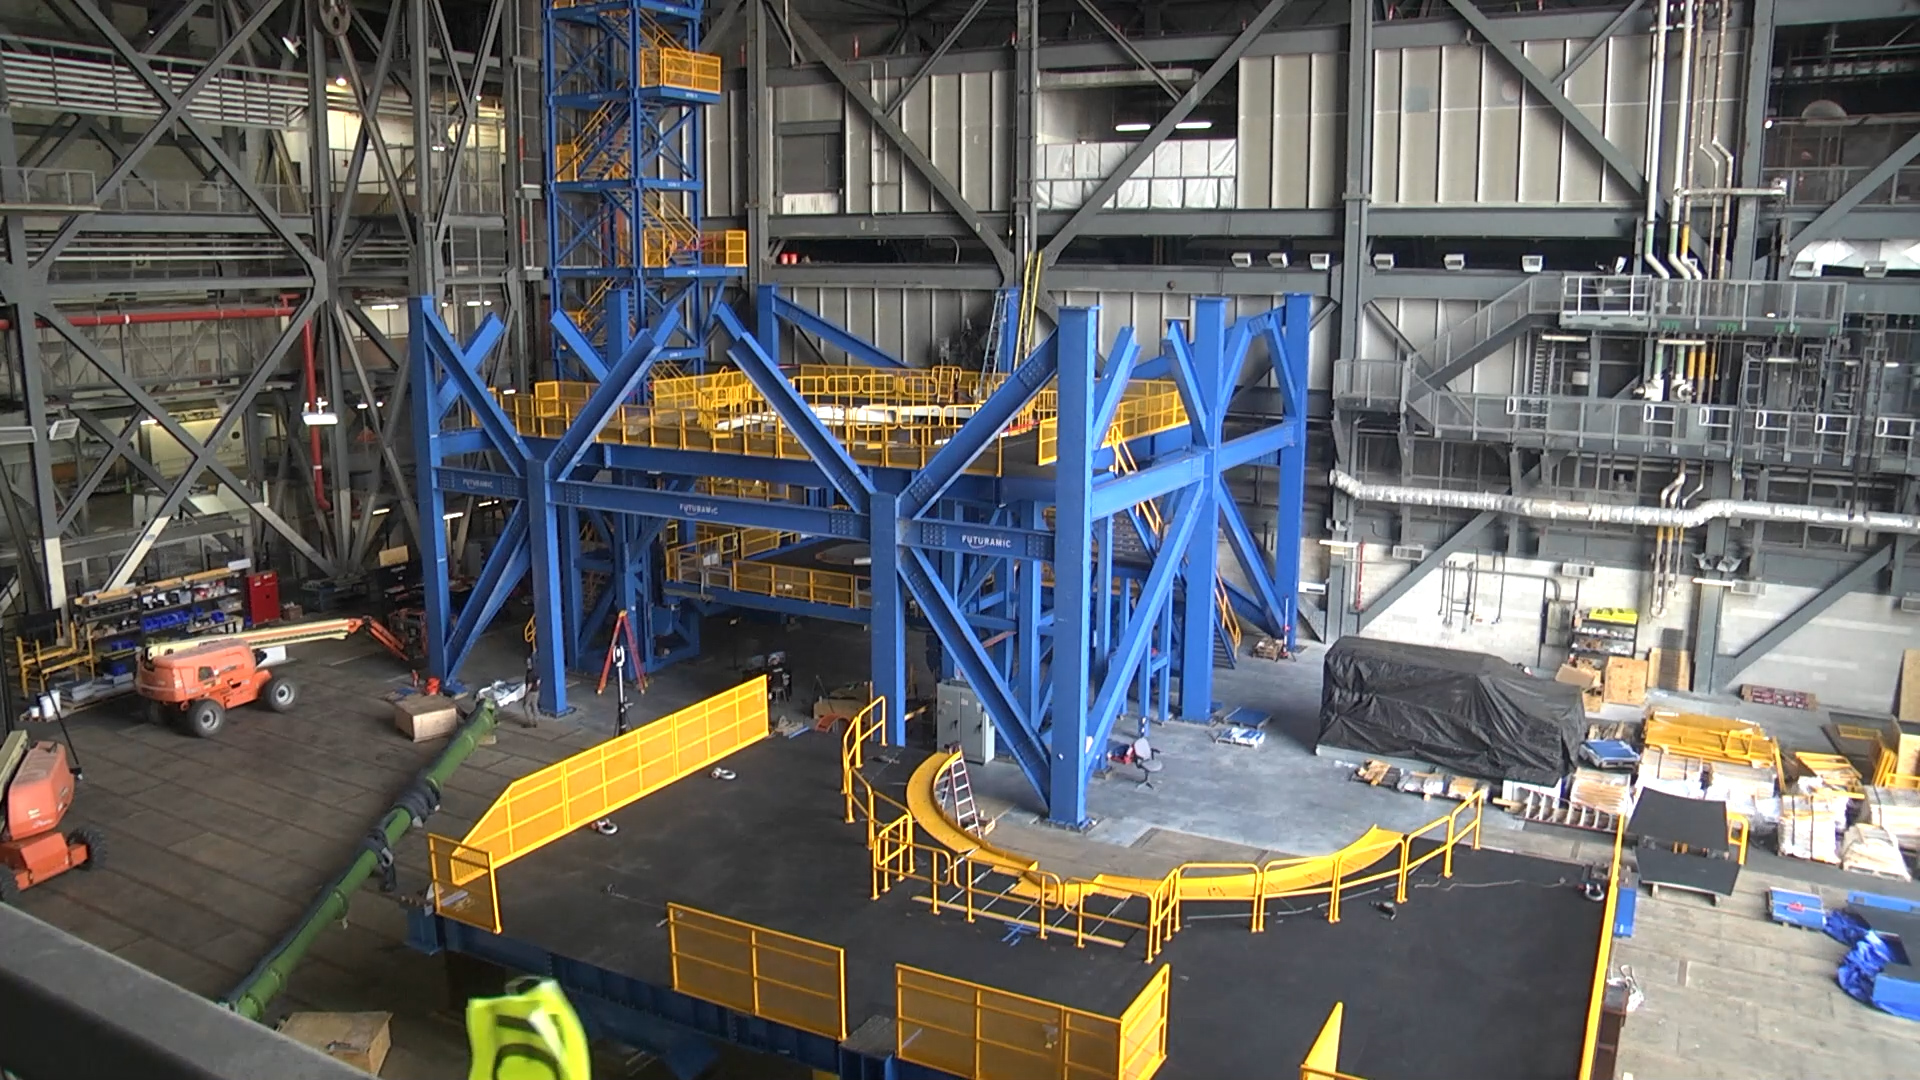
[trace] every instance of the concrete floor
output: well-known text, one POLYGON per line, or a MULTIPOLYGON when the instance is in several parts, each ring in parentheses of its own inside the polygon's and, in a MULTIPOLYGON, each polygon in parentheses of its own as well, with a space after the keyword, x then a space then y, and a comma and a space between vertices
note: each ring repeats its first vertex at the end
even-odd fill
MULTIPOLYGON (((106 703, 74 720, 74 738, 88 775, 72 819, 107 829, 111 845, 104 869, 61 878, 26 895, 25 910, 194 990, 214 997, 231 987, 291 921, 313 890, 337 870, 369 823, 439 744, 410 745, 393 732, 382 694, 408 679, 395 663, 364 641, 307 646, 296 666, 306 695, 290 716, 240 709, 221 739, 194 740, 135 722, 131 704, 106 703)), ((1838 944, 1765 922, 1762 892, 1769 882, 1813 883, 1838 901, 1847 887, 1920 894, 1756 850, 1735 901, 1715 909, 1682 897, 1642 898, 1639 932, 1616 955, 1639 974, 1648 1003, 1628 1024, 1621 1068, 1646 1078, 1730 1076, 1907 1076, 1920 1029, 1852 1002, 1832 984, 1838 944)), ((1429 821, 1448 806, 1352 783, 1340 762, 1313 756, 1320 683, 1319 652, 1290 663, 1244 659, 1239 670, 1218 672, 1216 699, 1272 713, 1267 743, 1256 751, 1212 743, 1202 727, 1173 724, 1154 729, 1168 766, 1150 790, 1118 775, 1094 783, 1088 802, 1100 824, 1083 838, 1034 823, 1025 779, 1008 764, 978 771, 983 802, 1002 814, 996 839, 1066 868, 1164 868, 1185 859, 1244 859, 1319 852, 1344 844, 1373 823, 1400 829, 1429 821)), ((404 947, 404 910, 371 887, 356 898, 349 924, 325 934, 277 1008, 394 1011, 394 1049, 383 1075, 396 1080, 453 1080, 466 1074, 464 1031, 446 1008, 442 964, 404 947)), ((708 656, 665 672, 636 704, 635 719, 652 719, 738 682, 740 666, 754 653, 786 649, 796 676, 794 716, 803 711, 816 676, 828 685, 861 677, 868 659, 863 628, 744 619, 733 626, 710 620, 708 656)), ((454 777, 431 830, 458 836, 511 779, 599 741, 613 730, 613 696, 595 697, 590 677, 571 682, 575 714, 528 729, 513 720, 454 777)), ((1488 846, 1582 863, 1605 860, 1606 838, 1520 823, 1498 812, 1487 815, 1488 846)), ((525 656, 515 625, 483 642, 465 673, 469 681, 521 675, 525 656)), ((1818 716, 1742 707, 1777 728, 1788 750, 1823 746, 1818 716)), ((799 1076, 790 1063, 732 1054, 712 1076, 799 1076)), ((423 838, 416 833, 399 850, 403 892, 416 892, 427 879, 423 838)), ((602 1062, 596 1076, 656 1077, 666 1073, 622 1051, 602 1062)))

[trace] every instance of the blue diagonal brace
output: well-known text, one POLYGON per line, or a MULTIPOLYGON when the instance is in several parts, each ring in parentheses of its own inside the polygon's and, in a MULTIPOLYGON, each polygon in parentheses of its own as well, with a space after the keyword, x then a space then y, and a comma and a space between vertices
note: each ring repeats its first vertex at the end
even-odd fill
POLYGON ((1196 439, 1205 434, 1206 400, 1199 387, 1192 347, 1186 338, 1184 325, 1178 320, 1169 322, 1164 344, 1163 358, 1167 361, 1168 371, 1180 395, 1196 439))
POLYGON ((1223 478, 1215 478, 1217 500, 1231 546, 1242 569, 1255 592, 1264 611, 1264 628, 1269 635, 1280 636, 1282 628, 1291 623, 1291 605, 1285 602, 1271 575, 1267 560, 1253 536, 1238 505, 1231 496, 1223 478))
POLYGON ((528 455, 525 444, 478 374, 477 362, 487 356, 505 333, 504 323, 496 316, 489 315, 464 349, 455 340, 430 305, 420 305, 415 324, 425 321, 427 334, 437 343, 443 367, 459 398, 471 408, 493 447, 515 472, 521 472, 528 455))
POLYGON ((907 364, 860 337, 787 299, 776 294, 773 300, 774 313, 801 331, 815 335, 828 344, 840 349, 858 362, 879 367, 904 368, 907 364))
POLYGON ((1126 387, 1133 377, 1140 352, 1132 327, 1124 327, 1117 336, 1106 367, 1096 384, 1093 392, 1094 410, 1091 431, 1102 441, 1112 424, 1126 387))
MULTIPOLYGON (((1199 519, 1194 510, 1196 502, 1189 491, 1180 491, 1168 501, 1177 504, 1166 535, 1125 630, 1107 663, 1098 692, 1089 709, 1088 732, 1096 749, 1104 748, 1114 723, 1125 702, 1130 681, 1146 654, 1165 607, 1171 602, 1187 544, 1199 519)), ((1090 755, 1085 765, 1089 774, 1098 770, 1105 753, 1090 755)))
POLYGON ((1238 386, 1238 381, 1255 332, 1262 320, 1270 321, 1270 316, 1263 315, 1239 320, 1234 323, 1229 333, 1222 359, 1223 370, 1220 384, 1215 390, 1214 401, 1223 405, 1230 400, 1238 386))
POLYGON ((550 325, 576 359, 596 380, 603 382, 607 379, 607 369, 597 350, 583 335, 564 311, 556 309, 551 314, 550 325))
MULTIPOLYGON (((662 345, 677 329, 681 320, 680 310, 673 309, 657 324, 644 330, 627 344, 626 350, 606 372, 547 459, 547 476, 556 480, 565 477, 580 460, 614 412, 632 395, 661 352, 662 345)), ((556 320, 565 316, 556 312, 556 320)))
POLYGON ((980 455, 1057 372, 1058 356, 1053 335, 1049 335, 1006 381, 979 408, 913 478, 901 495, 900 510, 903 517, 920 517, 980 455))
POLYGON ((900 562, 900 576, 958 668, 972 686, 996 727, 1001 744, 1007 748, 1042 800, 1048 799, 1050 768, 1049 759, 1015 701, 1015 695, 981 645, 957 606, 941 585, 924 552, 903 547, 900 562))
POLYGON ((834 487, 856 513, 866 514, 874 488, 838 439, 828 432, 811 408, 730 308, 722 305, 715 310, 716 319, 733 340, 729 353, 749 380, 755 385, 834 487))
POLYGON ((488 628, 507 598, 525 576, 529 566, 527 538, 527 516, 524 504, 516 504, 487 557, 459 617, 447 637, 448 672, 456 672, 479 635, 488 628))
MULTIPOLYGON (((1307 415, 1307 403, 1304 398, 1305 374, 1308 362, 1308 357, 1291 355, 1286 342, 1287 329, 1272 313, 1265 318, 1262 329, 1268 345, 1282 396, 1283 414, 1288 420, 1304 420, 1307 415)), ((1290 296, 1286 313, 1290 320, 1295 314, 1290 296)), ((1302 333, 1295 328, 1295 337, 1304 337, 1302 333)))

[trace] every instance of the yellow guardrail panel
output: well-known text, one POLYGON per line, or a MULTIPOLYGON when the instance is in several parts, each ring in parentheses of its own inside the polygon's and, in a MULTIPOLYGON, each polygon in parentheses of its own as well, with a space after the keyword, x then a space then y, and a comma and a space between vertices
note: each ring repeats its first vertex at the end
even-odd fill
POLYGON ((428 838, 431 874, 433 882, 432 902, 436 913, 493 933, 501 932, 500 915, 494 864, 486 850, 469 847, 453 839, 431 833, 428 838))
POLYGON ((902 965, 896 965, 896 1053, 902 1059, 975 1080, 1027 1080, 1039 1077, 1058 1077, 1064 1080, 1110 1080, 1119 1076, 1120 1020, 902 965))
POLYGON ((846 1039, 844 951, 840 948, 670 902, 667 909, 674 990, 762 1018, 806 1030, 838 1041, 846 1039))
POLYGON ((1166 1060, 1171 976, 1170 965, 1163 964, 1120 1017, 1119 1076, 1122 1080, 1148 1080, 1166 1060))
POLYGON ((1583 1080, 1591 1076, 1596 1051, 1607 980, 1611 967, 1611 957, 1620 883, 1620 870, 1627 820, 1623 817, 1617 822, 1605 902, 1603 908, 1597 956, 1591 983, 1580 1065, 1577 1077, 1583 1080))
POLYGON ((494 870, 767 736, 766 677, 761 676, 514 781, 461 842, 468 847, 487 852, 494 870))

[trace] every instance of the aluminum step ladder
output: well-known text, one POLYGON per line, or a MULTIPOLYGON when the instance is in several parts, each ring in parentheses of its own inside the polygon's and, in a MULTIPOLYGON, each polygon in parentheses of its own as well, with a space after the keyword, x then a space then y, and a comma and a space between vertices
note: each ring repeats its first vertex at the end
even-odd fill
POLYGON ((936 788, 936 796, 944 796, 943 801, 958 826, 976 837, 984 837, 983 822, 971 785, 969 769, 964 757, 956 757, 943 773, 936 788))
POLYGON ((1521 816, 1526 821, 1550 824, 1601 832, 1614 832, 1617 827, 1618 815, 1599 809, 1575 804, 1537 791, 1525 790, 1519 808, 1521 816))

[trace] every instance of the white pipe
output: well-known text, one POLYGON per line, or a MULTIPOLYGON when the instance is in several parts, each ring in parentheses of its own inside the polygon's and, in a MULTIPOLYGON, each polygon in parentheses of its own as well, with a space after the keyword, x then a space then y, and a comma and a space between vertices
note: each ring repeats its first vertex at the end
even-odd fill
POLYGON ((1657 222, 1658 197, 1661 151, 1661 131, 1663 120, 1665 93, 1665 69, 1668 23, 1667 9, 1669 0, 1656 0, 1656 33, 1650 70, 1645 184, 1646 188, 1646 201, 1642 231, 1641 263, 1644 269, 1664 278, 1672 277, 1656 255, 1655 233, 1657 222))
POLYGON ((1716 519, 1778 521, 1888 533, 1920 534, 1920 515, 1870 511, 1854 511, 1798 504, 1781 504, 1743 500, 1717 499, 1682 508, 1581 502, 1500 494, 1366 483, 1337 468, 1330 473, 1332 485, 1356 500, 1400 505, 1484 511, 1545 520, 1691 529, 1716 519))
POLYGON ((1684 192, 1688 185, 1695 154, 1689 141, 1694 109, 1692 78, 1695 58, 1695 25, 1697 21, 1697 0, 1685 0, 1683 11, 1680 77, 1675 124, 1668 234, 1667 262, 1678 276, 1690 279, 1696 276, 1680 254, 1680 240, 1687 217, 1684 192))

